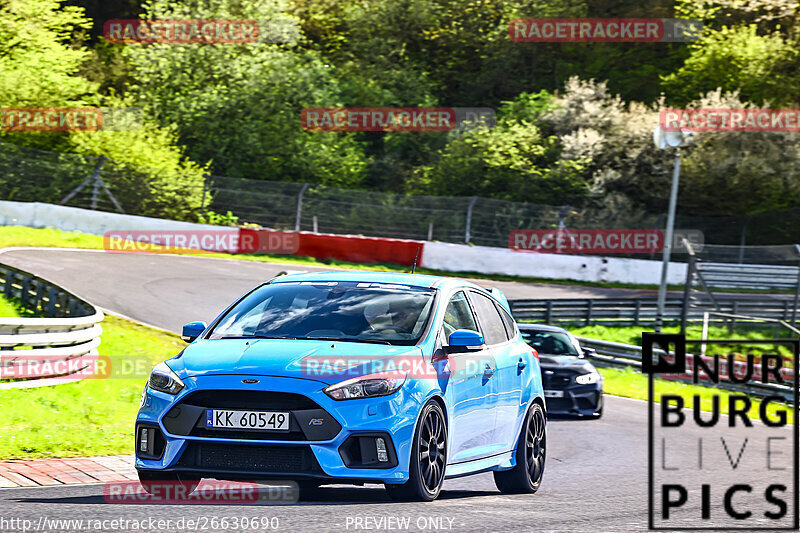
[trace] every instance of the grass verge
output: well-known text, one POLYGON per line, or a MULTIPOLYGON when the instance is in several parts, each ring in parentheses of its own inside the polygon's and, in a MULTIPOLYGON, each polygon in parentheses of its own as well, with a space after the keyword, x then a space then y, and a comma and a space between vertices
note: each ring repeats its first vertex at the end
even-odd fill
MULTIPOLYGON (((134 422, 142 390, 147 379, 146 374, 130 378, 86 379, 78 382, 38 388, 0 391, 0 410, 4 415, 0 422, 0 460, 52 457, 90 456, 133 452, 134 422)), ((153 365, 176 354, 185 344, 178 336, 112 316, 105 316, 99 354, 109 356, 113 362, 122 358, 135 357, 147 373, 153 365)), ((0 313, 4 316, 19 316, 24 314, 15 303, 0 299, 0 313)))
MULTIPOLYGON (((596 326, 568 327, 569 331, 574 335, 578 336, 641 346, 641 336, 643 331, 649 331, 635 326, 625 327, 596 326)), ((773 328, 743 328, 729 332, 727 328, 723 327, 710 326, 708 332, 708 338, 721 340, 732 339, 763 340, 771 340, 775 338, 773 328)), ((702 327, 698 325, 687 325, 686 335, 687 339, 700 339, 702 332, 702 327)), ((662 329, 662 333, 679 333, 681 329, 677 326, 667 326, 662 329)))

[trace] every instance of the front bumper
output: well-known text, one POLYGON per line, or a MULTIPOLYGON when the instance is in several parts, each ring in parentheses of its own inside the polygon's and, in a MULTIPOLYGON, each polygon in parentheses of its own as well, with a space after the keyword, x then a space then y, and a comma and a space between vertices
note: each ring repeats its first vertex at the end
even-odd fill
POLYGON ((168 472, 223 479, 311 479, 334 482, 355 482, 404 483, 408 478, 408 469, 415 422, 420 408, 419 402, 402 388, 393 395, 375 398, 335 401, 321 391, 327 384, 314 380, 261 376, 258 384, 242 384, 245 375, 219 375, 183 379, 186 388, 175 396, 148 389, 137 417, 137 469, 168 472), (206 407, 237 409, 290 411, 290 432, 278 433, 207 430, 197 421, 204 416, 206 407), (139 427, 156 428, 164 439, 148 453, 139 453, 139 427), (384 438, 390 461, 375 462, 365 444, 378 437, 384 438))
POLYGON ((561 389, 545 389, 545 400, 548 415, 588 417, 595 416, 601 412, 603 403, 602 382, 588 385, 577 385, 561 389), (554 392, 561 395, 560 397, 554 397, 550 395, 554 392))

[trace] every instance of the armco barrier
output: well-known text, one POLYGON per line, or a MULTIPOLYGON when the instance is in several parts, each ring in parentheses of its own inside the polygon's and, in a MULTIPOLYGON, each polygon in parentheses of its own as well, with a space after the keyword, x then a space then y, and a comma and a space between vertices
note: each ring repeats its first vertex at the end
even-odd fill
MULTIPOLYGON (((513 316, 519 321, 559 325, 588 326, 592 325, 653 327, 657 321, 657 298, 631 298, 613 299, 587 298, 583 299, 520 300, 510 301, 513 316)), ((768 319, 790 321, 792 314, 792 300, 788 298, 752 299, 738 299, 733 295, 715 299, 722 312, 752 316, 768 319)), ((663 321, 672 324, 680 324, 683 312, 683 300, 679 298, 666 298, 663 321)), ((687 313, 687 321, 697 323, 703 320, 704 309, 690 308, 687 313)), ((734 325, 735 319, 715 315, 709 321, 715 325, 734 325)))
POLYGON ((47 318, 22 318, 0 317, 0 377, 20 376, 17 369, 25 365, 24 380, 0 382, 0 389, 35 387, 70 382, 69 375, 64 375, 58 368, 69 368, 71 373, 77 373, 96 359, 102 331, 100 324, 105 315, 91 305, 52 283, 24 271, 0 263, 0 289, 5 297, 17 300, 26 308, 47 318))

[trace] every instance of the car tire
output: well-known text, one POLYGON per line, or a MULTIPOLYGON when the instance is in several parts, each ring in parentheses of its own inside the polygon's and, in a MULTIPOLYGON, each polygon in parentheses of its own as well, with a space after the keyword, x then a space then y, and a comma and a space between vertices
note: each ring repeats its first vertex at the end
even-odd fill
POLYGON ((200 478, 191 478, 171 473, 166 473, 155 471, 150 472, 146 471, 138 471, 138 475, 140 483, 146 492, 152 495, 156 495, 175 494, 171 491, 165 491, 160 487, 173 487, 178 484, 182 485, 185 489, 185 495, 189 495, 196 489, 200 482, 200 478))
POLYGON ((546 455, 546 419, 542 406, 535 402, 529 410, 521 429, 517 444, 516 455, 516 465, 512 469, 503 471, 493 471, 496 486, 501 492, 514 494, 527 493, 535 493, 540 487, 544 471, 546 455))
POLYGON ((390 498, 396 501, 432 501, 438 497, 444 480, 445 469, 447 462, 447 428, 444 414, 440 405, 432 399, 422 409, 414 436, 409 467, 409 480, 403 484, 386 484, 385 488, 390 498))

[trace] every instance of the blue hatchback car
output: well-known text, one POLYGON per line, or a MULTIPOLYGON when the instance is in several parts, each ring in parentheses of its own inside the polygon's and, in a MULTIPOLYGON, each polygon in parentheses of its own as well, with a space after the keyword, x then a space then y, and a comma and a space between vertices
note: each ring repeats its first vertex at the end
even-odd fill
POLYGON ((260 285, 235 302, 209 325, 199 322, 185 325, 182 337, 190 343, 180 354, 154 367, 144 392, 136 423, 136 469, 146 490, 163 481, 195 485, 202 477, 229 480, 292 480, 308 491, 323 484, 383 484, 394 499, 431 501, 438 496, 444 479, 492 470, 498 489, 511 493, 534 493, 541 484, 546 454, 546 415, 538 353, 523 341, 502 294, 458 279, 414 274, 363 272, 329 272, 285 275, 260 285))

